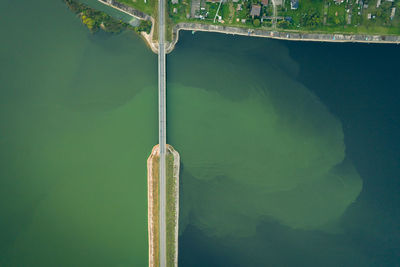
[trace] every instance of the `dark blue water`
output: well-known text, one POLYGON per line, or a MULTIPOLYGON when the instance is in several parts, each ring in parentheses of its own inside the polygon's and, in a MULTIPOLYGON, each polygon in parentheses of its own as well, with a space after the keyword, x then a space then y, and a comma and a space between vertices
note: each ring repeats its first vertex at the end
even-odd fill
MULTIPOLYGON (((272 62, 280 69, 314 93, 342 124, 346 151, 346 160, 353 163, 363 182, 362 191, 335 223, 335 230, 328 231, 317 229, 300 229, 287 226, 267 216, 259 219, 255 233, 249 236, 241 236, 233 232, 227 235, 212 235, 191 220, 180 237, 179 261, 181 266, 398 266, 400 262, 400 125, 400 91, 398 65, 400 61, 400 47, 395 45, 349 44, 335 44, 300 42, 288 42, 211 34, 197 33, 193 35, 184 33, 177 48, 175 59, 186 57, 195 57, 196 51, 213 51, 222 59, 212 63, 217 65, 216 69, 223 69, 227 59, 226 54, 233 53, 231 59, 235 66, 250 67, 257 75, 259 70, 267 69, 272 62), (290 56, 298 65, 298 75, 291 75, 290 68, 279 66, 279 55, 283 51, 272 47, 287 47, 290 56), (242 50, 248 50, 247 57, 248 62, 243 58, 236 62, 242 50), (271 61, 270 53, 276 54, 276 58, 271 61)), ((226 83, 239 83, 244 77, 236 77, 229 81, 220 82, 217 74, 208 67, 200 64, 192 68, 203 70, 201 77, 213 76, 214 85, 209 85, 197 79, 179 78, 190 86, 199 86, 225 94, 229 87, 226 83)), ((203 190, 201 184, 193 186, 195 179, 184 165, 181 177, 183 194, 189 194, 203 190)), ((267 75, 250 76, 255 81, 266 79, 267 75)), ((246 195, 237 195, 238 199, 246 198, 246 195)), ((242 89, 242 96, 246 96, 246 91, 242 89)), ((221 221, 224 215, 221 211, 221 221)))

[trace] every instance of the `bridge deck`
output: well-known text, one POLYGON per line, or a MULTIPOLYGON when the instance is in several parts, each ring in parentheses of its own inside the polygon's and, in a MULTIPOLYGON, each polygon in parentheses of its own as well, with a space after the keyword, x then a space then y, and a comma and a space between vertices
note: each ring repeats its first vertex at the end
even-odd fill
POLYGON ((166 267, 166 168, 165 164, 166 144, 166 74, 165 35, 165 0, 159 0, 159 22, 159 40, 158 63, 159 110, 159 130, 160 172, 160 184, 159 182, 160 190, 160 231, 159 235, 160 239, 160 267, 166 267))

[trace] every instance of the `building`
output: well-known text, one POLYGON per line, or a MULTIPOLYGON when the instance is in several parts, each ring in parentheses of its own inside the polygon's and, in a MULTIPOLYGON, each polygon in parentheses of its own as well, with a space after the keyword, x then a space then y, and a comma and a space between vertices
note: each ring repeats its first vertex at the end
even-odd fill
POLYGON ((344 0, 335 0, 336 5, 337 4, 340 4, 344 2, 344 0))
POLYGON ((254 18, 255 16, 259 17, 261 12, 261 7, 262 6, 253 4, 251 10, 250 15, 254 18))
POLYGON ((299 0, 291 0, 291 9, 294 10, 298 9, 299 4, 299 0))
POLYGON ((396 9, 396 7, 393 7, 391 11, 391 14, 390 19, 393 20, 395 15, 396 9))
POLYGON ((261 2, 263 6, 267 6, 268 4, 268 0, 262 0, 261 2))
POLYGON ((179 2, 179 0, 171 0, 172 4, 178 4, 179 2))

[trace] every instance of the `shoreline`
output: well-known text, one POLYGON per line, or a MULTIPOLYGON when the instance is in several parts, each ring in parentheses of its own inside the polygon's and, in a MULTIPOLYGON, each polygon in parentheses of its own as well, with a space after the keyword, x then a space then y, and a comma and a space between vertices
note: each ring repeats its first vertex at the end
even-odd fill
MULTIPOLYGON (((179 33, 181 30, 192 31, 213 32, 234 35, 275 39, 279 40, 296 41, 326 42, 351 43, 400 44, 400 36, 396 35, 359 34, 341 33, 316 33, 308 32, 282 31, 271 29, 258 29, 206 24, 198 23, 180 22, 182 23, 175 24, 172 30, 172 41, 167 44, 166 53, 171 53, 174 49, 179 40, 179 33)), ((124 4, 118 2, 114 0, 98 0, 99 2, 123 12, 141 20, 151 20, 152 24, 152 28, 150 34, 142 32, 141 35, 150 49, 155 53, 158 54, 158 42, 153 41, 154 28, 155 22, 153 17, 124 4)))
POLYGON ((262 29, 241 28, 237 27, 226 26, 195 23, 177 23, 173 29, 173 39, 172 44, 168 53, 172 51, 179 40, 179 34, 180 30, 193 31, 211 32, 235 35, 275 39, 279 40, 296 41, 326 42, 347 43, 373 43, 396 44, 400 44, 400 36, 392 35, 379 35, 357 34, 347 34, 337 33, 333 34, 319 33, 305 33, 285 31, 281 31, 262 29))

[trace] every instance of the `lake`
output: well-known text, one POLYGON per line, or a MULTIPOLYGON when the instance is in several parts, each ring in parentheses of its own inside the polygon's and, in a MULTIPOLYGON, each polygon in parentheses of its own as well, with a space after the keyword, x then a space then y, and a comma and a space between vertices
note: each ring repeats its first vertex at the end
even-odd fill
MULTIPOLYGON (((167 56, 167 100, 168 142, 181 153, 179 266, 394 266, 399 262, 400 178, 400 99, 396 64, 400 59, 400 51, 396 45, 385 45, 290 42, 207 33, 183 32, 175 50, 167 56)), ((116 35, 101 33, 92 35, 62 1, 20 2, 5 0, 0 3, 1 26, 0 82, 0 266, 146 266, 148 261, 146 160, 158 139, 157 58, 134 32, 125 32, 116 35)))

